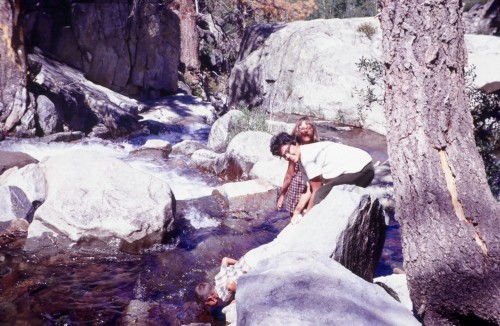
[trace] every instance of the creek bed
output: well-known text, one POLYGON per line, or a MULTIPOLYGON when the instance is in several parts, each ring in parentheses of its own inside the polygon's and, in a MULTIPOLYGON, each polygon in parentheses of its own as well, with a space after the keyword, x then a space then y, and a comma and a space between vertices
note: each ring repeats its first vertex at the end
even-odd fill
MULTIPOLYGON (((217 273, 221 258, 225 256, 239 258, 249 250, 272 240, 289 223, 289 214, 283 211, 263 212, 248 214, 228 215, 219 209, 208 194, 222 182, 213 176, 206 175, 189 168, 186 157, 173 155, 165 162, 152 158, 131 159, 127 156, 133 143, 127 142, 121 144, 86 141, 75 144, 56 144, 50 145, 33 142, 0 142, 0 149, 24 151, 38 159, 55 154, 73 146, 92 147, 106 155, 112 155, 127 161, 136 168, 147 170, 161 178, 168 180, 178 201, 175 233, 161 243, 139 254, 116 253, 112 254, 64 252, 44 258, 22 251, 24 234, 14 239, 0 237, 0 324, 24 323, 32 325, 91 325, 125 323, 130 316, 141 313, 140 321, 149 324, 177 325, 204 321, 194 301, 194 287, 200 282, 210 280, 217 273)), ((387 160, 384 137, 357 129, 343 130, 320 123, 320 133, 323 139, 335 140, 365 149, 378 161, 383 162, 387 160)), ((401 245, 397 223, 391 219, 381 260, 376 271, 377 276, 391 274, 394 267, 402 267, 401 245)), ((206 139, 206 133, 200 137, 206 139)))

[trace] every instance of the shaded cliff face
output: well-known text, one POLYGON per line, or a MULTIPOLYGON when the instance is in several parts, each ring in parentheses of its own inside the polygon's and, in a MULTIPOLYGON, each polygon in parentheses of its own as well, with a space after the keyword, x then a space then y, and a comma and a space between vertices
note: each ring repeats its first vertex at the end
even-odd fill
POLYGON ((147 98, 173 93, 177 90, 177 73, 180 55, 180 23, 178 15, 161 0, 149 1, 134 6, 135 1, 112 0, 103 2, 98 0, 92 1, 66 0, 62 1, 23 1, 23 22, 28 50, 37 47, 51 54, 65 63, 84 72, 85 77, 96 83, 126 95, 147 98))

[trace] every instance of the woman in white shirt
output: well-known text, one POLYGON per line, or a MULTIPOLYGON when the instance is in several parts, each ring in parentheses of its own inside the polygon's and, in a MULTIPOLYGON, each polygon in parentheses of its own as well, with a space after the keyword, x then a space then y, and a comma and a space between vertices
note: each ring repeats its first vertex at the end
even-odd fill
POLYGON ((358 148, 328 141, 323 141, 299 146, 290 134, 282 132, 271 139, 270 148, 273 155, 282 157, 291 162, 299 163, 302 170, 306 176, 310 185, 312 194, 308 204, 307 210, 309 210, 316 204, 322 201, 328 194, 333 186, 344 184, 351 184, 362 187, 366 187, 370 184, 374 177, 374 169, 371 156, 366 152, 358 148))

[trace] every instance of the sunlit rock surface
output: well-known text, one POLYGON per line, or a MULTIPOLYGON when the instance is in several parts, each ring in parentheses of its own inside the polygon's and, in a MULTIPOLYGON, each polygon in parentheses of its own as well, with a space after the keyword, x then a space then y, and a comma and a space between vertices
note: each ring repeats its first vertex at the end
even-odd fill
MULTIPOLYGON (((104 125, 112 136, 127 134, 139 128, 138 102, 87 80, 81 72, 62 63, 44 56, 39 50, 28 56, 32 72, 30 76, 32 80, 32 84, 38 93, 46 94, 43 105, 52 107, 57 114, 57 122, 53 122, 53 127, 43 129, 47 132, 62 131, 62 122, 71 130, 76 130, 88 133, 98 124, 104 125), (60 129, 56 129, 58 124, 60 129)), ((56 117, 50 117, 50 119, 56 119, 56 117)))
POLYGON ((36 202, 42 203, 41 202, 45 201, 47 191, 45 175, 43 170, 39 164, 30 164, 21 168, 13 167, 0 176, 0 186, 15 186, 23 190, 27 197, 27 198, 31 203, 36 202))
MULTIPOLYGON (((381 36, 380 22, 374 17, 343 19, 320 19, 308 21, 298 21, 286 24, 265 24, 255 25, 246 30, 237 62, 233 68, 229 82, 229 101, 233 106, 243 100, 272 113, 279 112, 306 115, 365 128, 382 134, 386 133, 383 109, 383 82, 381 77, 371 86, 358 67, 362 58, 378 61, 382 61, 381 36), (370 109, 359 109, 365 105, 361 91, 367 93, 368 88, 372 89, 375 101, 371 103, 370 109), (369 36, 362 30, 367 30, 366 26, 372 26, 374 34, 369 36)), ((486 83, 498 80, 500 75, 500 65, 493 63, 500 62, 500 38, 486 35, 465 35, 466 46, 468 50, 469 67, 475 66, 476 78, 475 83, 479 88, 486 83)))
POLYGON ((386 276, 378 277, 374 279, 374 283, 383 283, 397 293, 399 300, 410 312, 413 308, 413 304, 411 301, 410 295, 407 282, 406 274, 393 274, 386 276))
POLYGON ((255 163, 251 170, 249 175, 252 179, 255 178, 259 178, 264 179, 269 181, 277 187, 281 187, 288 167, 288 161, 274 157, 273 159, 259 161, 255 163))
POLYGON ((368 281, 372 280, 376 265, 380 258, 385 238, 385 233, 388 222, 377 199, 373 199, 370 195, 333 189, 329 194, 320 204, 316 205, 296 224, 288 224, 273 241, 251 251, 245 258, 252 267, 269 258, 279 261, 280 257, 290 252, 298 251, 312 253, 317 253, 322 257, 332 258, 341 263, 352 272, 368 281))
POLYGON ((303 252, 288 252, 283 255, 266 261, 238 279, 238 288, 236 296, 238 325, 399 325, 420 325, 409 310, 390 296, 379 286, 365 281, 352 273, 337 262, 317 253, 303 252))
POLYGON ((273 184, 263 179, 252 180, 237 182, 230 182, 218 187, 214 190, 212 195, 222 199, 227 209, 231 211, 246 211, 251 213, 259 211, 272 211, 275 207, 278 193, 273 184))
POLYGON ((40 245, 60 245, 64 247, 87 242, 91 243, 95 240, 104 242, 104 246, 121 248, 142 241, 150 244, 159 242, 164 231, 171 230, 175 211, 175 199, 167 183, 150 175, 134 169, 117 159, 93 154, 83 151, 69 151, 64 154, 52 157, 42 163, 46 176, 48 193, 45 202, 38 208, 29 229, 26 250, 38 250, 40 245))
POLYGON ((231 132, 235 129, 235 125, 238 121, 243 119, 244 115, 241 111, 237 110, 231 110, 223 116, 216 120, 212 126, 209 134, 207 146, 216 152, 221 152, 225 151, 228 145, 230 138, 231 132))
POLYGON ((178 154, 183 155, 190 156, 196 151, 200 149, 205 149, 206 147, 205 143, 200 141, 194 140, 184 140, 172 146, 172 154, 178 154))
POLYGON ((231 180, 248 177, 248 175, 254 164, 261 160, 269 160, 273 158, 269 148, 269 146, 272 135, 268 133, 259 131, 246 131, 240 133, 233 138, 229 144, 221 162, 220 161, 218 174, 225 175, 231 180))
POLYGON ((203 148, 196 150, 191 156, 190 165, 202 171, 206 171, 210 173, 214 173, 216 171, 216 167, 217 161, 223 157, 223 154, 214 152, 208 149, 203 148))

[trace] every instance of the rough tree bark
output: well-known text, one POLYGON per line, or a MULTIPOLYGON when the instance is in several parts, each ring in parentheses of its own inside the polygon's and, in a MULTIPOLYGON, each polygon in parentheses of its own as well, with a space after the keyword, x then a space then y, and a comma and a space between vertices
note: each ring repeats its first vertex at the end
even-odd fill
POLYGON ((464 83, 464 66, 467 62, 462 19, 462 0, 380 0, 386 85, 385 106, 387 123, 389 152, 396 196, 396 215, 401 225, 404 259, 412 300, 418 313, 426 325, 469 324, 500 324, 500 206, 493 197, 487 184, 483 163, 475 147, 471 116, 469 112, 464 83))
POLYGON ((196 9, 193 0, 176 0, 170 5, 179 18, 180 32, 180 62, 184 69, 189 70, 199 71, 200 67, 200 61, 198 51, 200 40, 197 29, 196 20, 196 16, 198 11, 197 6, 197 0, 196 3, 196 9))
POLYGON ((23 36, 20 15, 21 10, 20 5, 20 0, 1 0, 0 3, 0 137, 9 130, 20 120, 26 109, 26 101, 27 97, 26 84, 26 58, 23 41, 23 36))

